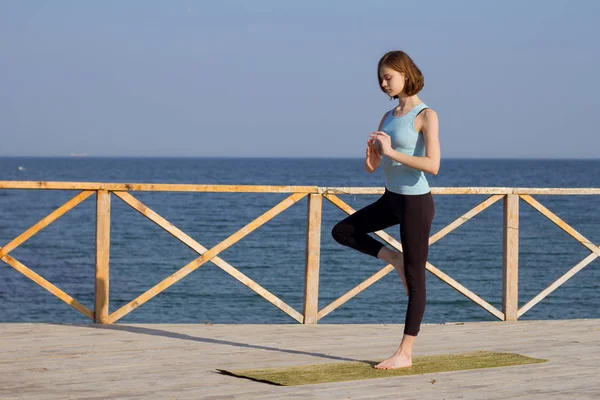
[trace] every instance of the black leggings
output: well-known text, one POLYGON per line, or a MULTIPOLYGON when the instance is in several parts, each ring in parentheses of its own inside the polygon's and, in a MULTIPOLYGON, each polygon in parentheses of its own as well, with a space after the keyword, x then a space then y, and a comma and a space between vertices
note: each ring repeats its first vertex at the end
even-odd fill
POLYGON ((417 195, 405 195, 391 192, 386 189, 385 193, 375 202, 357 211, 336 224, 332 230, 332 236, 339 243, 375 257, 384 245, 367 234, 384 229, 400 223, 400 238, 403 248, 403 256, 406 279, 409 293, 409 297, 405 322, 404 334, 417 336, 424 313, 426 301, 426 264, 428 255, 430 230, 435 211, 432 193, 417 195))

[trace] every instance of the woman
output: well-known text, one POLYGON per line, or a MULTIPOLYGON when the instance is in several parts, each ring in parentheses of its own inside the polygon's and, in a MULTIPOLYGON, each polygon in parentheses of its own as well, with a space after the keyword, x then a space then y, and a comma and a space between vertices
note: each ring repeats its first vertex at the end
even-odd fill
POLYGON ((372 174, 382 163, 385 174, 385 193, 375 202, 363 208, 336 224, 331 233, 337 242, 392 264, 400 276, 408 297, 408 301, 403 338, 396 352, 388 359, 374 366, 379 369, 392 369, 412 366, 412 350, 424 314, 426 299, 426 264, 428 255, 430 230, 435 212, 433 199, 425 173, 437 175, 440 163, 439 124, 437 114, 422 102, 417 95, 424 85, 423 75, 410 57, 402 51, 391 51, 384 55, 378 63, 378 78, 380 87, 389 97, 398 100, 398 105, 383 116, 378 129, 369 136, 366 149, 365 170, 372 174), (393 251, 367 234, 396 225, 400 224, 400 238, 404 252, 393 251))

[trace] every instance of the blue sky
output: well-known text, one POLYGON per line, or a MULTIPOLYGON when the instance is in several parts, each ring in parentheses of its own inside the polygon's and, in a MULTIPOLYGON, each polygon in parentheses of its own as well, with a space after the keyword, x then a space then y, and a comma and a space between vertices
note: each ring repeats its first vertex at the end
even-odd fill
POLYGON ((598 50, 600 2, 594 1, 285 1, 115 1, 93 2, 63 1, 0 1, 0 156, 68 156, 72 151, 98 156, 273 157, 362 157, 368 134, 376 129, 383 114, 395 105, 377 87, 376 64, 387 50, 405 50, 423 71, 426 83, 419 97, 439 114, 442 158, 599 158, 600 138, 599 122, 600 54, 598 50))

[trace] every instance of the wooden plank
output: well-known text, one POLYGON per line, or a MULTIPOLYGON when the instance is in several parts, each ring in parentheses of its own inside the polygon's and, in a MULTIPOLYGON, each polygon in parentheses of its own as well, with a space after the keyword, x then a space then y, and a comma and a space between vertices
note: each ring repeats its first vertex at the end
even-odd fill
POLYGON ((394 265, 388 264, 378 272, 362 282, 334 301, 322 309, 318 313, 318 319, 321 319, 367 288, 395 269, 394 265))
POLYGON ((305 269, 304 308, 304 324, 315 324, 318 320, 318 304, 319 272, 321 237, 322 194, 308 194, 307 216, 306 245, 305 258, 306 262, 305 269))
MULTIPOLYGON (((431 264, 427 263, 427 270, 454 289, 493 315, 500 319, 503 319, 503 313, 498 310, 490 304, 474 293, 431 264)), ((371 277, 331 304, 323 309, 330 312, 341 305, 352 297, 368 287, 386 274, 393 270, 388 265, 371 277), (340 301, 343 297, 344 301, 340 301)), ((341 209, 349 214, 356 212, 353 209, 335 195, 327 194, 325 197, 341 209)), ((383 231, 379 231, 374 233, 398 251, 402 251, 402 245, 392 237, 383 231)))
POLYGON ((579 242, 584 246, 597 255, 600 256, 600 247, 596 246, 589 240, 552 212, 532 197, 528 195, 521 195, 520 197, 535 209, 579 242))
POLYGON ((260 368, 380 359, 387 357, 397 347, 402 324, 332 324, 310 325, 275 324, 121 324, 117 325, 8 323, 0 324, 0 351, 2 355, 0 381, 0 398, 55 399, 82 398, 84 393, 93 393, 96 398, 170 398, 185 399, 214 398, 256 399, 309 398, 397 398, 400 391, 402 398, 460 398, 464 399, 555 398, 594 399, 600 391, 598 379, 600 354, 597 350, 600 318, 565 320, 519 321, 513 324, 498 322, 476 322, 423 324, 413 357, 467 352, 477 350, 508 352, 550 360, 546 363, 404 377, 361 380, 318 385, 318 393, 313 386, 279 387, 217 374, 216 369, 260 368))
MULTIPOLYGON (((326 306, 317 313, 318 319, 322 318, 336 309, 363 291, 395 269, 393 265, 388 264, 378 272, 357 285, 346 293, 326 306)), ((332 194, 324 194, 323 196, 329 201, 343 211, 350 215, 356 211, 337 196, 332 194)), ((380 231, 374 232, 374 234, 382 239, 398 251, 402 251, 402 244, 382 230, 380 231)))
POLYGON ((197 258, 138 297, 111 314, 108 319, 109 323, 113 323, 146 302, 159 293, 172 285, 205 263, 209 261, 217 255, 280 213, 307 195, 307 193, 294 193, 260 216, 206 252, 201 256, 197 258))
MULTIPOLYGON (((519 194, 567 195, 596 195, 600 194, 600 188, 522 188, 500 187, 432 187, 430 192, 434 195, 496 195, 519 194)), ((384 193, 385 187, 319 187, 318 192, 324 194, 343 194, 358 195, 363 194, 376 195, 380 195, 384 193)))
MULTIPOLYGON (((150 220, 197 253, 201 255, 209 250, 197 242, 185 233, 127 192, 112 192, 118 197, 135 210, 150 220)), ((302 315, 279 298, 216 255, 211 262, 223 270, 260 296, 297 321, 302 323, 302 315)))
POLYGON ((432 194, 437 195, 505 195, 513 193, 514 188, 508 187, 436 187, 431 189, 432 194))
POLYGON ((518 243, 519 233, 519 196, 511 194, 506 196, 504 203, 503 226, 503 270, 502 293, 502 300, 505 321, 515 321, 518 317, 518 265, 519 247, 518 243))
POLYGON ((582 269, 589 264, 599 256, 593 253, 592 253, 558 279, 537 295, 520 309, 518 311, 518 317, 522 316, 526 312, 555 290, 582 269))
POLYGON ((91 182, 48 182, 26 181, 0 181, 0 189, 36 189, 59 190, 71 189, 92 190, 125 191, 157 191, 180 192, 215 192, 248 193, 252 192, 267 193, 317 193, 317 186, 285 186, 263 185, 233 185, 181 184, 155 184, 133 183, 113 183, 91 182))
MULTIPOLYGON (((127 192, 120 192, 118 191, 113 193, 131 207, 179 240, 186 245, 202 256, 208 249, 203 246, 165 219, 127 192)), ((279 298, 223 260, 220 257, 216 256, 210 261, 246 286, 297 321, 301 323, 303 319, 302 315, 279 298)))
POLYGON ((492 205, 501 199, 505 197, 505 195, 492 195, 487 199, 451 223, 431 237, 429 241, 429 246, 442 238, 466 222, 492 205))
MULTIPOLYGON (((428 262, 426 267, 428 271, 448 285, 493 315, 500 319, 504 318, 503 313, 483 299, 428 262)), ((319 314, 321 317, 326 315, 380 279, 388 273, 395 269, 389 264, 371 277, 361 283, 339 298, 322 309, 319 314)), ((349 214, 353 214, 355 211, 338 197, 332 194, 326 194, 323 196, 342 210, 349 214)), ((373 232, 398 251, 402 251, 402 244, 383 231, 373 232)))
POLYGON ((93 312, 65 292, 36 273, 9 255, 6 255, 0 258, 0 259, 43 288, 54 295, 61 300, 81 313, 85 316, 93 320, 93 312))
POLYGON ((46 227, 89 197, 95 193, 94 191, 82 191, 64 204, 48 215, 24 232, 3 247, 0 248, 0 258, 8 254, 13 250, 40 231, 46 227))
POLYGON ((596 195, 600 194, 600 188, 513 188, 513 194, 523 195, 527 194, 532 195, 596 195))
POLYGON ((479 296, 474 293, 458 282, 428 262, 427 265, 427 270, 431 272, 435 276, 448 285, 464 296, 471 300, 485 310, 499 319, 504 319, 504 314, 496 308, 479 296))
MULTIPOLYGON (((333 187, 299 186, 251 185, 161 184, 133 183, 74 182, 30 181, 0 181, 0 189, 37 189, 60 190, 74 189, 83 190, 134 191, 200 192, 247 192, 286 193, 357 194, 384 194, 384 187, 333 187)), ((435 187, 430 189, 434 195, 482 194, 497 195, 515 194, 546 195, 600 195, 600 188, 522 188, 500 187, 435 187)))
POLYGON ((95 280, 95 302, 94 323, 109 323, 108 319, 109 311, 109 266, 110 244, 110 192, 106 190, 97 190, 96 231, 96 257, 95 280))

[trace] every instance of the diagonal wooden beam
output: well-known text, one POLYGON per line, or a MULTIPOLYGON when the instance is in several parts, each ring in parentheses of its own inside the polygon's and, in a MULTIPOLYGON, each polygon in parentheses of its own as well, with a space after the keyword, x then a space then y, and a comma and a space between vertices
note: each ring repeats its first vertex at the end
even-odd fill
MULTIPOLYGON (((493 315, 500 319, 504 319, 504 313, 499 310, 477 295, 428 262, 426 268, 434 275, 460 293, 493 315)), ((395 268, 389 264, 378 272, 358 285, 342 296, 322 309, 319 313, 319 318, 323 317, 343 304, 350 299, 376 282, 395 268)), ((326 198, 338 207, 349 214, 356 212, 338 197, 332 194, 323 194, 326 198)), ((374 233, 396 249, 402 251, 401 243, 383 231, 378 231, 374 233)), ((483 208, 479 211, 477 211, 478 206, 465 215, 474 211, 480 212, 505 196, 499 194, 497 199, 495 195, 483 202, 483 208)))
MULTIPOLYGON (((504 313, 474 293, 440 270, 428 262, 426 268, 434 275, 454 289, 502 321, 504 318, 504 313)), ((319 311, 318 316, 319 319, 325 316, 376 282, 395 268, 389 264, 379 271, 319 311)))
POLYGON ((367 279, 362 282, 346 293, 319 311, 317 315, 318 319, 321 319, 367 288, 382 278, 394 269, 394 265, 389 264, 383 268, 379 271, 367 279))
POLYGON ((138 297, 111 314, 108 319, 108 323, 113 323, 175 283, 205 263, 211 260, 220 253, 285 210, 307 195, 309 193, 294 193, 266 212, 206 252, 201 256, 197 258, 138 297))
POLYGON ((132 208, 166 231, 174 237, 193 250, 200 254, 206 253, 207 249, 168 221, 129 193, 120 191, 111 192, 132 208))
POLYGON ((593 244, 590 240, 585 237, 556 215, 532 197, 529 195, 520 195, 521 198, 531 206, 571 236, 587 248, 598 256, 600 256, 600 247, 593 244))
MULTIPOLYGON (((389 264, 379 271, 359 284, 343 295, 319 311, 317 315, 318 319, 322 318, 339 307, 352 298, 360 293, 395 269, 393 265, 389 264)), ((348 214, 352 214, 356 211, 337 196, 332 194, 323 194, 330 202, 348 214)), ((399 251, 402 251, 402 244, 382 230, 380 231, 374 232, 374 234, 381 238, 399 251)))
POLYGON ((0 259, 31 280, 54 295, 58 298, 90 319, 94 320, 94 313, 65 292, 60 289, 33 271, 9 255, 3 255, 0 259))
POLYGON ((56 220, 96 192, 93 191, 82 191, 64 204, 48 215, 14 239, 4 246, 0 248, 0 258, 8 254, 20 245, 56 220))
MULTIPOLYGON (((112 192, 118 197, 131 207, 179 240, 184 244, 201 255, 209 250, 200 244, 136 198, 127 192, 112 192)), ((297 321, 302 322, 304 316, 288 305, 282 300, 273 294, 216 255, 211 261, 213 263, 282 311, 297 321)))
POLYGON ((555 290, 578 272, 589 264, 599 256, 594 253, 592 253, 576 265, 541 292, 526 304, 518 310, 518 317, 522 316, 526 312, 555 290))
POLYGON ((469 211, 461 216, 441 230, 431 237, 429 241, 430 245, 434 243, 442 238, 469 220, 489 207, 498 201, 504 198, 506 195, 492 195, 487 199, 473 208, 469 211))
POLYGON ((504 319, 504 313, 477 295, 437 268, 428 262, 427 265, 427 269, 434 275, 454 289, 499 319, 502 320, 504 319))

